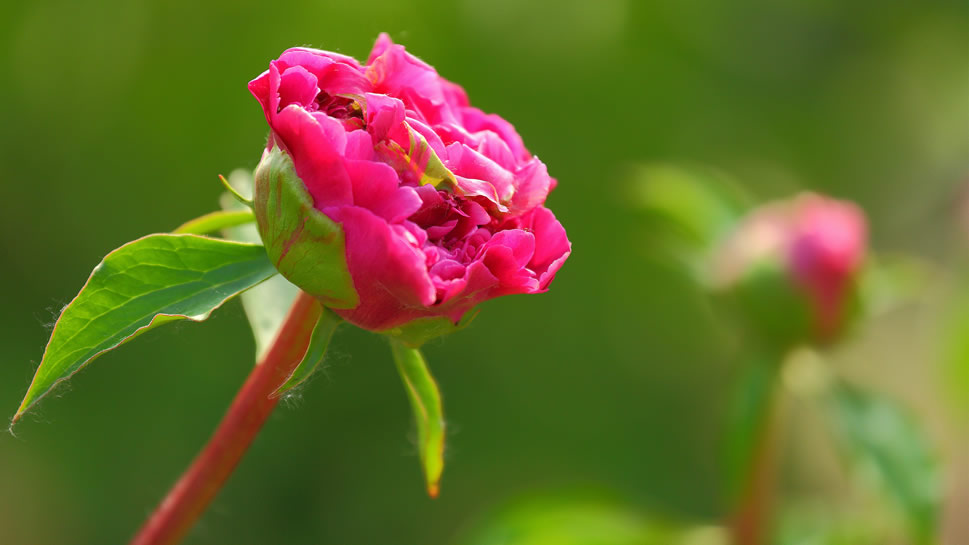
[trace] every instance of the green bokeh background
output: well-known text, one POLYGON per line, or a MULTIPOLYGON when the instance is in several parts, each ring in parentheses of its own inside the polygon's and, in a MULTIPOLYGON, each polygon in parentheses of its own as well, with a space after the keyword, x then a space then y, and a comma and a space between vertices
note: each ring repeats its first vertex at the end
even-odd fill
MULTIPOLYGON (((490 301, 472 327, 425 348, 443 390, 450 431, 442 495, 432 502, 423 491, 407 400, 382 338, 347 328, 337 335, 326 369, 296 400, 278 409, 239 468, 186 543, 369 543, 394 545, 451 543, 489 512, 521 496, 584 489, 674 517, 714 521, 724 510, 718 443, 731 368, 725 338, 684 275, 652 254, 626 187, 636 164, 668 163, 712 166, 730 174, 763 199, 809 188, 858 201, 870 213, 872 244, 881 251, 914 253, 935 262, 946 278, 915 306, 864 328, 844 351, 843 366, 913 404, 946 461, 969 458, 953 431, 969 422, 959 396, 944 374, 944 331, 969 332, 964 324, 948 325, 954 280, 964 273, 965 228, 958 222, 969 174, 969 8, 964 1, 883 2, 799 1, 482 0, 260 3, 138 0, 36 1, 5 4, 0 24, 0 275, 2 281, 0 414, 12 415, 40 357, 52 322, 105 252, 146 233, 164 231, 217 207, 219 173, 256 166, 266 135, 265 119, 245 85, 288 46, 309 45, 364 58, 381 30, 466 88, 474 104, 511 120, 560 184, 548 200, 574 243, 574 253, 547 294, 490 301)), ((0 544, 124 543, 204 443, 252 364, 253 343, 239 303, 233 301, 206 323, 169 325, 102 357, 49 399, 11 435, 0 436, 0 544)), ((792 477, 791 494, 817 492, 792 477)))

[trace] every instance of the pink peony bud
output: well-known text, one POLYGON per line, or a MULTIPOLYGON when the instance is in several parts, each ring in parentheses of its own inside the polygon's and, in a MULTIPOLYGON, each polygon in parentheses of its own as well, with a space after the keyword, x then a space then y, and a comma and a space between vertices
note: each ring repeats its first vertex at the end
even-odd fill
POLYGON ((365 65, 340 54, 303 48, 287 50, 248 86, 262 106, 272 132, 256 177, 255 211, 263 241, 282 274, 352 323, 369 330, 398 332, 410 323, 437 331, 452 327, 479 302, 501 295, 544 292, 572 250, 563 227, 543 204, 554 183, 542 162, 528 152, 514 128, 504 119, 471 106, 462 88, 440 77, 435 70, 381 34, 365 65))
MULTIPOLYGON (((721 288, 730 289, 745 283, 752 285, 743 287, 747 302, 756 300, 755 291, 767 292, 776 305, 785 305, 790 301, 769 282, 770 274, 762 274, 776 266, 786 278, 788 283, 806 304, 810 330, 808 336, 819 341, 830 341, 842 331, 849 315, 857 277, 866 253, 867 226, 863 211, 852 203, 809 193, 804 193, 790 200, 771 203, 756 209, 744 219, 715 256, 715 281, 721 288), (759 275, 752 275, 752 271, 759 271, 759 275)), ((773 320, 778 317, 765 310, 771 304, 758 301, 752 307, 765 316, 754 318, 756 322, 773 320)), ((789 309, 790 321, 797 322, 796 311, 789 309)), ((778 328, 776 324, 767 328, 778 328)))
POLYGON ((863 211, 853 203, 826 198, 818 195, 804 194, 793 201, 794 213, 791 237, 787 251, 790 270, 796 282, 809 296, 814 312, 816 329, 819 336, 826 339, 832 337, 841 329, 848 310, 848 300, 856 280, 856 275, 863 263, 866 250, 867 226, 863 211))

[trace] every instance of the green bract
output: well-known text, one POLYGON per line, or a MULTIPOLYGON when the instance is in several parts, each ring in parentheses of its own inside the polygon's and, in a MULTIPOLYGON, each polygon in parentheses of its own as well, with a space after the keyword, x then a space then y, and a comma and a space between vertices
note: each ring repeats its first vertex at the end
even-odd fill
POLYGON ((342 228, 313 206, 313 200, 295 171, 291 158, 276 145, 264 153, 255 173, 255 188, 253 206, 260 235, 265 245, 267 253, 279 272, 291 282, 307 293, 320 299, 326 306, 339 309, 356 307, 360 301, 347 267, 345 252, 345 238, 342 228))
POLYGON ((444 466, 443 456, 445 437, 445 426, 440 391, 434 378, 431 374, 423 354, 417 349, 408 347, 398 342, 391 341, 391 347, 395 362, 405 386, 411 405, 417 429, 418 449, 424 471, 427 489, 430 497, 436 497, 439 489, 439 482, 444 466))
POLYGON ((324 307, 320 316, 313 330, 307 350, 298 366, 292 373, 285 383, 276 390, 273 395, 278 396, 283 394, 305 382, 317 369, 324 359, 331 339, 336 329, 343 321, 331 311, 324 307))
POLYGON ((429 317, 416 319, 401 326, 379 332, 410 348, 418 348, 428 341, 441 336, 453 333, 468 326, 478 313, 479 309, 472 309, 463 316, 457 325, 448 318, 444 317, 429 317))

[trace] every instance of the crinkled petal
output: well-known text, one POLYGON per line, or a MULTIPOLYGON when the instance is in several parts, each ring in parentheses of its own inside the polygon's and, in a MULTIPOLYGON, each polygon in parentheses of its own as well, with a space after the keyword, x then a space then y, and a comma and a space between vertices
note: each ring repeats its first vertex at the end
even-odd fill
POLYGON ((356 289, 360 297, 360 305, 355 309, 337 312, 353 323, 370 330, 382 330, 399 324, 401 317, 413 316, 414 312, 435 303, 436 291, 427 271, 424 254, 418 246, 418 241, 402 226, 392 226, 384 219, 363 208, 349 206, 323 210, 326 215, 343 226, 346 239, 347 262, 356 289))
POLYGON ((361 95, 371 90, 371 84, 369 80, 358 67, 354 67, 343 63, 334 63, 323 70, 319 78, 319 88, 332 95, 361 95))
POLYGON ((457 176, 481 181, 493 186, 498 203, 507 203, 515 193, 514 179, 511 173, 489 158, 461 143, 453 143, 447 147, 446 166, 457 176))
POLYGON ((555 274, 564 263, 571 253, 571 243, 568 239, 564 228, 551 211, 543 206, 539 206, 531 214, 527 226, 535 236, 535 244, 536 250, 529 263, 529 268, 538 275, 540 289, 544 290, 553 279, 555 274))
POLYGON ((455 98, 456 91, 451 87, 445 88, 444 81, 433 68, 414 56, 406 52, 403 46, 393 44, 387 34, 382 34, 378 39, 368 61, 366 72, 376 91, 400 98, 404 101, 408 108, 418 113, 431 124, 457 121, 456 112, 452 111, 449 101, 455 98))
POLYGON ((471 133, 488 130, 498 134, 506 143, 519 161, 526 161, 532 156, 525 147, 520 136, 511 124, 496 114, 486 114, 476 107, 466 107, 461 110, 461 118, 464 128, 471 133))
POLYGON ((329 123, 339 123, 323 115, 323 120, 296 106, 289 106, 275 116, 273 127, 274 135, 292 157, 297 174, 303 182, 314 200, 315 207, 321 210, 326 207, 352 204, 352 186, 341 155, 346 145, 344 132, 335 130, 329 123), (322 127, 320 121, 325 122, 322 127))
POLYGON ((548 174, 546 166, 536 156, 529 161, 515 173, 516 190, 512 198, 509 209, 511 214, 515 215, 522 214, 544 203, 552 187, 553 181, 548 174))
POLYGON ((351 57, 332 52, 309 48, 298 47, 288 49, 281 54, 277 62, 285 63, 288 66, 301 66, 312 72, 318 76, 321 76, 326 68, 336 63, 343 64, 362 72, 362 68, 358 61, 351 57))
POLYGON ((281 75, 278 91, 279 99, 277 110, 293 104, 306 108, 313 104, 319 91, 316 76, 300 66, 286 69, 281 75))
POLYGON ((369 210, 391 223, 400 223, 418 210, 422 204, 422 200, 412 187, 399 186, 397 173, 388 165, 380 162, 348 160, 346 166, 353 185, 354 204, 369 210))

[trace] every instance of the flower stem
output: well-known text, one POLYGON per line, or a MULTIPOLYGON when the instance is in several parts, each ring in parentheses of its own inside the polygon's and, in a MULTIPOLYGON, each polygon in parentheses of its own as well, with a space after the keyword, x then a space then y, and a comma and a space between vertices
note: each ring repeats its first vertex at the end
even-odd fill
POLYGON ((323 307, 314 299, 300 291, 269 351, 252 371, 206 446, 156 509, 132 541, 130 545, 171 545, 179 542, 192 526, 224 484, 280 399, 271 395, 290 375, 300 362, 307 348, 311 334, 323 307))
POLYGON ((729 522, 732 545, 763 545, 770 530, 774 499, 776 472, 780 407, 777 388, 772 387, 765 404, 762 409, 765 413, 750 459, 750 466, 733 514, 729 522))

